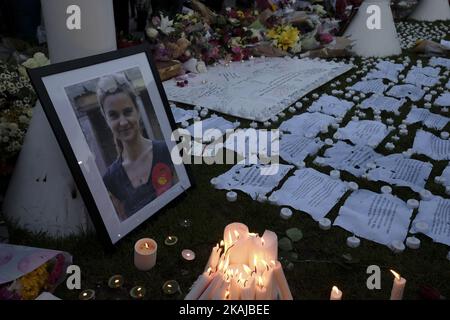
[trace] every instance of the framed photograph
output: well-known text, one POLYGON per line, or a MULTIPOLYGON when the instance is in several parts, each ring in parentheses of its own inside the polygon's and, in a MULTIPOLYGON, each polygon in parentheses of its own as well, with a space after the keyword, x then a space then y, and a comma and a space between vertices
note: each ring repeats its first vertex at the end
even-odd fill
POLYGON ((135 47, 31 70, 29 74, 50 123, 80 192, 98 231, 106 234, 110 244, 114 244, 150 217, 176 199, 192 186, 192 180, 187 168, 179 161, 173 161, 172 154, 177 154, 178 147, 171 137, 176 127, 170 108, 157 71, 151 59, 150 51, 146 45, 135 47))

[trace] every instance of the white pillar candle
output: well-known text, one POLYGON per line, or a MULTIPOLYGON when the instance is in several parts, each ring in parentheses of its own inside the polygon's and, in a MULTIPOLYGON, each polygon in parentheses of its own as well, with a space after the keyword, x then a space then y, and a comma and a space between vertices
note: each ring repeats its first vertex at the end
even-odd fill
POLYGON ((233 243, 229 248, 228 252, 227 252, 229 259, 229 263, 232 264, 238 264, 236 265, 244 264, 248 263, 249 259, 250 242, 248 240, 248 235, 243 235, 238 237, 240 238, 233 242, 233 243))
POLYGON ((249 234, 249 232, 248 227, 244 224, 237 222, 235 222, 227 225, 224 230, 223 237, 224 242, 225 246, 225 250, 226 250, 234 243, 238 240, 241 239, 247 239, 249 234))
POLYGON ((278 285, 281 300, 293 300, 293 298, 286 279, 280 262, 278 261, 272 261, 273 269, 274 276, 277 287, 278 285))
POLYGON ((221 285, 223 280, 223 275, 219 272, 217 272, 212 275, 212 279, 207 287, 203 292, 198 299, 199 300, 210 300, 213 296, 215 292, 221 285))
POLYGON ((277 204, 278 198, 275 194, 271 194, 273 195, 270 195, 268 199, 271 204, 277 204))
POLYGON ((347 246, 349 246, 351 248, 355 248, 359 247, 360 243, 360 239, 355 236, 352 236, 347 238, 347 246))
POLYGON ((415 237, 408 237, 406 240, 406 244, 408 248, 413 249, 419 249, 421 243, 419 239, 415 237))
POLYGON ((229 202, 235 202, 237 199, 237 193, 233 191, 229 191, 228 193, 227 191, 226 197, 229 202))
POLYGON ((420 222, 416 222, 414 226, 416 231, 422 233, 427 233, 429 229, 429 224, 423 221, 418 221, 420 222))
POLYGON ((335 286, 333 286, 330 294, 330 300, 341 300, 342 298, 342 291, 340 290, 335 286))
POLYGON ((157 253, 157 243, 152 239, 148 238, 144 238, 139 240, 135 243, 134 250, 134 263, 137 269, 143 271, 147 271, 154 267, 156 263, 157 253))
POLYGON ((189 293, 185 296, 185 300, 197 300, 206 289, 210 283, 213 277, 213 273, 209 270, 205 271, 207 272, 202 273, 194 283, 191 288, 189 293))
POLYGON ((209 268, 210 269, 213 271, 217 270, 218 262, 222 251, 222 247, 221 249, 218 244, 214 247, 213 248, 207 264, 206 265, 205 270, 206 272, 209 268))
POLYGON ((320 229, 325 230, 329 230, 331 227, 331 220, 327 218, 321 218, 323 219, 319 220, 319 225, 320 229))
POLYGON ((242 289, 237 280, 234 276, 230 281, 229 294, 228 300, 239 300, 241 296, 241 293, 242 289))
POLYGON ((280 217, 283 219, 287 220, 291 218, 293 213, 292 214, 292 210, 288 208, 282 208, 280 211, 280 217))
POLYGON ((406 280, 399 275, 399 274, 392 270, 390 270, 391 272, 394 276, 393 286, 392 288, 390 300, 402 300, 405 286, 406 284, 406 280))
POLYGON ((241 290, 241 296, 240 294, 241 300, 255 300, 255 283, 254 278, 256 277, 252 276, 254 277, 248 277, 248 279, 244 281, 244 284, 241 290))
POLYGON ((268 300, 267 288, 264 286, 264 282, 262 276, 258 276, 256 287, 256 292, 255 296, 256 300, 268 300))

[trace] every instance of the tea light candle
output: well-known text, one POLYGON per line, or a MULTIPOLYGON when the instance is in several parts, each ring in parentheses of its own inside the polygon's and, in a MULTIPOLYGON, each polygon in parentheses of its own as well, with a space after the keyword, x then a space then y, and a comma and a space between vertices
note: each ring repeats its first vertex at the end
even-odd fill
POLYGON ((348 185, 349 189, 353 191, 357 191, 359 189, 359 185, 355 182, 351 181, 353 182, 349 182, 348 185))
POLYGON ((392 193, 392 188, 389 186, 382 186, 381 188, 381 192, 384 194, 388 194, 392 193))
POLYGON ((291 113, 295 113, 296 111, 295 107, 291 107, 293 106, 289 107, 288 111, 291 113))
POLYGON ((395 135, 391 137, 392 141, 398 141, 401 139, 396 135, 395 135))
POLYGON ((415 237, 408 237, 406 240, 406 246, 411 249, 419 249, 421 243, 419 239, 415 237))
POLYGON ((428 231, 429 227, 428 223, 421 221, 415 223, 415 230, 418 232, 422 233, 426 233, 428 231))
POLYGON ((338 129, 340 127, 338 123, 334 123, 331 125, 333 129, 338 129))
POLYGON ((227 191, 226 197, 229 202, 235 202, 237 199, 237 193, 233 191, 229 191, 228 193, 227 191))
POLYGON ((268 199, 271 204, 276 204, 278 200, 278 198, 275 194, 271 194, 273 195, 270 195, 269 199, 268 199))
POLYGON ((405 246, 403 242, 398 240, 395 240, 391 242, 390 246, 391 250, 395 253, 401 253, 405 250, 405 246))
POLYGON ((192 250, 188 249, 184 249, 181 254, 184 259, 188 261, 191 261, 195 259, 195 254, 192 250))
POLYGON ((140 286, 134 286, 130 291, 130 296, 134 299, 143 299, 146 293, 146 289, 140 286))
POLYGON ((270 127, 270 125, 271 125, 269 121, 266 121, 263 123, 264 127, 270 127))
POLYGON ((399 134, 402 136, 406 136, 408 134, 408 130, 406 129, 400 129, 399 134))
POLYGON ((339 179, 340 177, 340 171, 338 170, 331 170, 330 173, 330 177, 333 179, 339 179))
POLYGON ((306 167, 306 163, 304 161, 300 161, 295 164, 297 168, 301 169, 306 167))
POLYGON ((333 286, 330 294, 330 300, 341 300, 342 298, 342 291, 340 290, 335 286, 333 286))
POLYGON ((319 220, 319 225, 320 229, 325 230, 329 230, 331 227, 331 220, 327 218, 323 218, 319 220))
POLYGON ((264 195, 259 194, 257 197, 257 201, 261 203, 265 203, 267 201, 267 197, 264 195))
POLYGON ((162 288, 164 293, 168 295, 172 295, 178 292, 179 292, 179 285, 177 281, 173 280, 169 280, 164 283, 162 288))
POLYGON ((321 129, 321 133, 325 134, 326 133, 328 132, 328 126, 323 126, 321 129))
POLYGON ((449 132, 445 131, 443 131, 442 133, 441 131, 440 137, 445 140, 446 140, 448 139, 450 135, 449 132))
POLYGON ((425 189, 421 191, 420 194, 421 199, 425 201, 430 200, 432 197, 432 193, 428 190, 425 189))
POLYGON ((375 121, 381 121, 382 119, 380 115, 375 115, 374 118, 375 121))
POLYGON ((283 112, 280 112, 278 115, 279 118, 282 118, 286 116, 287 115, 283 112))
POLYGON ((413 209, 415 209, 419 207, 419 201, 415 199, 409 199, 407 202, 407 204, 408 208, 413 209))
POLYGON ((279 119, 278 116, 274 115, 276 116, 273 116, 269 119, 274 123, 276 123, 278 120, 279 119))
POLYGON ((355 248, 359 247, 360 243, 360 239, 353 235, 353 236, 347 238, 347 246, 351 248, 355 248))
POLYGON ((406 284, 406 280, 399 275, 399 274, 392 270, 390 270, 391 272, 394 276, 393 286, 392 288, 390 300, 402 300, 404 289, 406 284))
POLYGON ((339 132, 335 132, 333 136, 334 139, 339 140, 341 138, 341 134, 339 132))
POLYGON ((304 106, 303 105, 301 102, 297 102, 296 101, 295 106, 297 109, 300 109, 304 106))
POLYGON ((137 269, 143 271, 147 271, 154 267, 156 263, 157 253, 157 243, 152 239, 148 238, 144 238, 137 241, 134 247, 134 263, 137 269))
POLYGON ((351 119, 353 120, 351 121, 359 121, 359 117, 355 116, 354 115, 351 119))
POLYGON ((108 279, 108 285, 109 287, 114 289, 119 288, 123 285, 124 281, 123 277, 120 275, 114 275, 108 279))
POLYGON ((385 147, 387 148, 385 149, 392 150, 396 147, 395 146, 393 143, 389 142, 387 143, 386 143, 385 147))
POLYGON ((186 128, 190 125, 189 124, 187 121, 183 121, 182 120, 181 125, 183 128, 186 128))
POLYGON ((168 236, 165 240, 164 244, 168 246, 172 246, 174 245, 178 242, 178 238, 175 236, 168 236))
POLYGON ((445 182, 445 178, 441 176, 436 176, 434 180, 435 183, 441 184, 445 182))
POLYGON ((257 123, 253 121, 253 122, 250 123, 250 127, 254 129, 258 127, 258 124, 257 123))
POLYGON ((325 159, 320 157, 317 157, 314 161, 315 164, 319 166, 324 166, 325 164, 325 159))
POLYGON ((285 220, 287 220, 291 218, 293 213, 292 214, 292 210, 288 208, 282 208, 280 211, 280 217, 285 220))
POLYGON ((83 290, 79 295, 79 300, 95 300, 95 291, 91 289, 85 289, 87 290, 83 290))
POLYGON ((211 185, 215 187, 216 187, 219 181, 217 178, 212 178, 210 181, 211 185))
POLYGON ((326 138, 328 139, 324 139, 326 140, 324 141, 326 145, 331 146, 334 144, 333 140, 329 138, 326 138))

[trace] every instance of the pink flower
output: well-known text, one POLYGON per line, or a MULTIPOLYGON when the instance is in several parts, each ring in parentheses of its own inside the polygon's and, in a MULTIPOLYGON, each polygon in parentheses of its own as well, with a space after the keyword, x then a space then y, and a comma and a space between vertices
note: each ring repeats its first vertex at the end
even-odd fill
POLYGON ((327 33, 321 33, 319 37, 321 42, 327 44, 333 41, 333 36, 331 34, 327 33))

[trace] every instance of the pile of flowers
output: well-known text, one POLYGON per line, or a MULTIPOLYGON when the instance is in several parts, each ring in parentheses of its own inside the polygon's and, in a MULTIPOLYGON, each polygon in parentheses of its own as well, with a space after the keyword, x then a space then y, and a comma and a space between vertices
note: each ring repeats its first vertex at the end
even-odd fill
MULTIPOLYGON (((328 33, 324 33, 322 23, 325 24, 327 12, 319 5, 310 6, 299 19, 292 10, 286 14, 284 9, 291 6, 292 1, 280 1, 269 6, 260 5, 259 8, 264 11, 251 9, 241 10, 234 8, 227 8, 222 15, 208 11, 205 15, 205 10, 193 11, 186 14, 178 14, 172 19, 163 15, 153 17, 146 33, 149 41, 153 46, 154 56, 156 61, 178 60, 184 63, 194 58, 208 65, 221 61, 239 61, 248 59, 252 56, 262 55, 260 48, 273 48, 273 55, 299 54, 302 50, 308 50, 330 42, 333 36, 328 33)), ((191 68, 195 70, 200 68, 191 68)))
POLYGON ((64 273, 65 260, 64 255, 59 254, 53 259, 45 263, 36 269, 11 283, 0 288, 0 300, 33 300, 44 290, 51 292, 56 288, 59 280, 63 277, 64 273))

